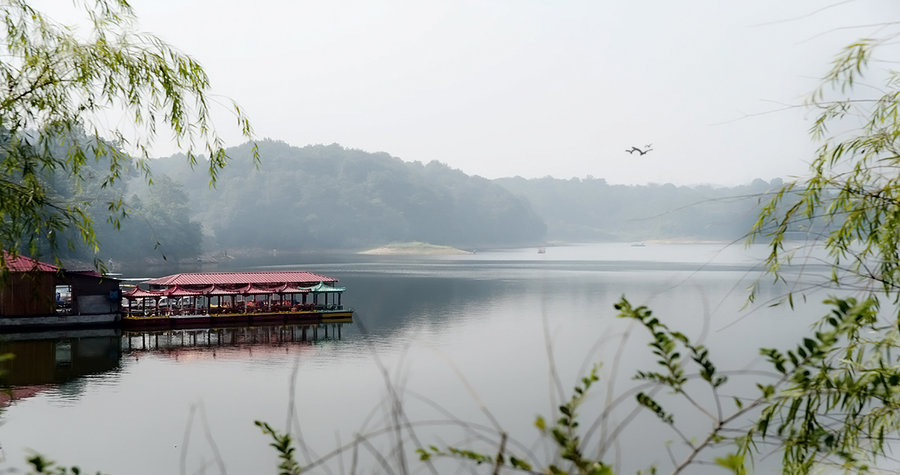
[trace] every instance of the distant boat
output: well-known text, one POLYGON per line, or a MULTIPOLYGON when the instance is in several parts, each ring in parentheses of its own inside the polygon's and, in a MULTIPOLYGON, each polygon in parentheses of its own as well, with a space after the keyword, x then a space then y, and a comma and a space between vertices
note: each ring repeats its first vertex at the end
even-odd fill
POLYGON ((631 247, 644 247, 646 246, 644 242, 635 242, 631 244, 631 247))
POLYGON ((541 247, 537 249, 537 253, 540 254, 544 254, 546 253, 546 249, 543 247, 541 247))

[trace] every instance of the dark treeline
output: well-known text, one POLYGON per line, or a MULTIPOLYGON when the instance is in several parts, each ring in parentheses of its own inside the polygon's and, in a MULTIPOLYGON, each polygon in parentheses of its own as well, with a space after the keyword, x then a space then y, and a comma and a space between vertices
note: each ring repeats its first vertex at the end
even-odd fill
MULTIPOLYGON (((84 205, 100 248, 96 251, 86 244, 81 230, 76 226, 55 230, 57 234, 54 238, 57 255, 64 260, 82 260, 76 267, 90 267, 92 261, 148 259, 177 261, 198 256, 202 251, 202 227, 191 216, 182 186, 164 175, 154 177, 154 186, 148 187, 136 167, 124 166, 116 179, 109 180, 110 162, 108 157, 99 159, 90 153, 94 145, 85 135, 76 135, 67 139, 81 141, 89 155, 77 177, 60 167, 42 169, 41 176, 53 193, 51 197, 55 202, 65 206, 84 205)), ((22 244, 15 250, 46 258, 55 253, 49 238, 37 243, 37 249, 28 249, 22 244)), ((59 143, 48 152, 58 161, 66 160, 61 138, 59 143)), ((113 147, 104 142, 102 146, 113 147)))
MULTIPOLYGON (((212 189, 200 163, 192 170, 182 155, 150 161, 154 185, 147 187, 136 172, 111 188, 91 190, 97 195, 121 194, 129 212, 118 232, 110 225, 99 225, 100 258, 117 260, 158 259, 176 260, 229 253, 334 249, 359 250, 395 242, 419 241, 468 249, 544 244, 548 242, 639 241, 654 239, 732 240, 743 236, 757 217, 760 199, 781 183, 756 180, 747 186, 731 187, 655 185, 635 186, 610 185, 601 179, 508 178, 491 180, 465 174, 440 163, 405 162, 385 153, 369 153, 336 145, 296 147, 267 139, 259 143, 260 163, 254 161, 248 144, 228 150, 231 158, 212 189)), ((98 222, 103 220, 105 209, 97 209, 98 222)))

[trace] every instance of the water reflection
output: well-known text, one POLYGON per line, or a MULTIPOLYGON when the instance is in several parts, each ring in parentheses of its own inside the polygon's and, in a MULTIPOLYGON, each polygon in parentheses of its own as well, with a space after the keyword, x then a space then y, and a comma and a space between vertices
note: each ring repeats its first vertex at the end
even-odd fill
POLYGON ((0 394, 0 407, 6 406, 13 400, 30 397, 49 389, 75 381, 82 377, 118 371, 121 357, 120 333, 117 329, 97 329, 91 330, 10 334, 3 335, 0 341, 0 354, 13 354, 13 358, 0 363, 0 373, 3 373, 2 382, 10 387, 11 392, 0 394))
POLYGON ((176 358, 200 359, 207 356, 217 357, 216 350, 228 349, 233 354, 241 354, 238 350, 262 352, 293 346, 312 345, 318 342, 341 339, 344 331, 343 325, 351 320, 321 323, 201 329, 154 331, 124 331, 117 329, 101 329, 9 334, 0 336, 0 354, 12 354, 13 358, 0 362, 0 383, 10 391, 0 393, 0 409, 15 401, 31 397, 54 389, 69 393, 72 399, 77 398, 84 379, 120 371, 124 356, 137 358, 144 354, 155 353, 176 358))
MULTIPOLYGON (((822 310, 807 304, 792 312, 783 306, 749 314, 737 312, 746 302, 745 287, 758 277, 758 270, 741 255, 724 257, 715 246, 607 246, 549 249, 542 257, 533 251, 481 253, 463 258, 404 259, 356 257, 289 265, 339 277, 348 290, 346 302, 357 310, 353 325, 201 329, 119 334, 112 345, 119 356, 110 378, 83 377, 3 411, 0 440, 9 460, 21 467, 29 448, 37 448, 58 460, 112 473, 148 474, 209 472, 209 461, 220 456, 230 473, 257 473, 275 458, 252 419, 282 423, 290 413, 301 427, 308 453, 327 454, 345 442, 395 424, 388 394, 403 393, 405 416, 414 421, 456 420, 484 424, 486 409, 510 437, 530 446, 538 436, 533 426, 534 414, 550 415, 559 405, 556 380, 566 393, 594 362, 603 362, 602 383, 585 405, 584 420, 593 420, 607 397, 627 393, 635 371, 653 367, 655 359, 647 350, 647 335, 614 316, 613 304, 624 294, 635 304, 647 304, 674 327, 703 341, 722 369, 744 370, 756 362, 760 345, 784 348, 795 344, 822 310), (209 429, 218 449, 210 449, 199 426, 186 444, 185 426, 198 402, 207 410, 209 429), (81 392, 73 403, 60 403, 70 389, 81 392), (71 444, 88 431, 92 444, 71 444), (109 414, 128 414, 127 424, 109 414)), ((660 429, 653 417, 637 418, 622 431, 615 459, 623 461, 622 472, 635 471, 655 463, 665 467, 671 434, 660 429)), ((416 426, 414 435, 424 444, 442 441, 453 444, 472 435, 440 425, 416 426)), ((394 435, 405 436, 391 431, 371 443, 403 461, 408 454, 411 471, 425 471, 411 449, 395 452, 394 435)), ((78 365, 80 347, 49 345, 48 361, 78 365)), ((332 473, 340 473, 357 461, 355 451, 333 459, 332 473)), ((786 287, 763 287, 758 302, 784 295, 786 287)), ((687 429, 702 435, 707 427, 699 416, 687 429)), ((625 417, 610 421, 610 431, 625 417)))
POLYGON ((343 332, 343 325, 351 321, 347 321, 310 324, 194 329, 155 331, 125 331, 122 336, 122 349, 126 355, 137 355, 150 352, 155 353, 179 355, 187 353, 201 353, 221 348, 235 348, 268 347, 277 348, 295 345, 307 345, 326 340, 341 340, 343 332))

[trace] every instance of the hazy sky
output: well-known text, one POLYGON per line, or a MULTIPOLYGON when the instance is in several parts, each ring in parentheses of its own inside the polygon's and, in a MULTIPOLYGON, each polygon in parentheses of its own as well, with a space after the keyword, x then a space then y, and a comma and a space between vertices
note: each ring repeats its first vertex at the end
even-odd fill
MULTIPOLYGON (((215 93, 235 99, 251 118, 257 137, 279 139, 296 146, 335 143, 372 152, 383 151, 407 161, 441 161, 470 174, 492 178, 504 176, 602 177, 613 183, 738 184, 754 178, 803 174, 814 146, 806 136, 812 114, 799 109, 769 113, 800 102, 824 72, 837 50, 851 40, 879 32, 873 24, 898 18, 900 2, 893 0, 824 1, 792 0, 723 1, 719 0, 472 0, 329 0, 325 1, 229 0, 133 0, 142 30, 152 32, 199 60, 212 78, 215 93), (625 153, 625 148, 653 143, 653 151, 640 158, 625 153)), ((226 114, 218 118, 229 146, 241 143, 226 114)), ((168 154, 175 150, 161 146, 158 152, 168 154)))

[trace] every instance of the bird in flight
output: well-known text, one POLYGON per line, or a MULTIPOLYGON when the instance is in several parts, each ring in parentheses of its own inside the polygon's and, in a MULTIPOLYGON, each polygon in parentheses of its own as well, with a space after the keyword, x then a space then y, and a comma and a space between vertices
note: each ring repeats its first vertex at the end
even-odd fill
POLYGON ((632 154, 635 152, 637 152, 642 156, 649 152, 653 150, 652 148, 652 144, 646 144, 643 149, 633 146, 629 149, 626 150, 627 153, 632 154))

